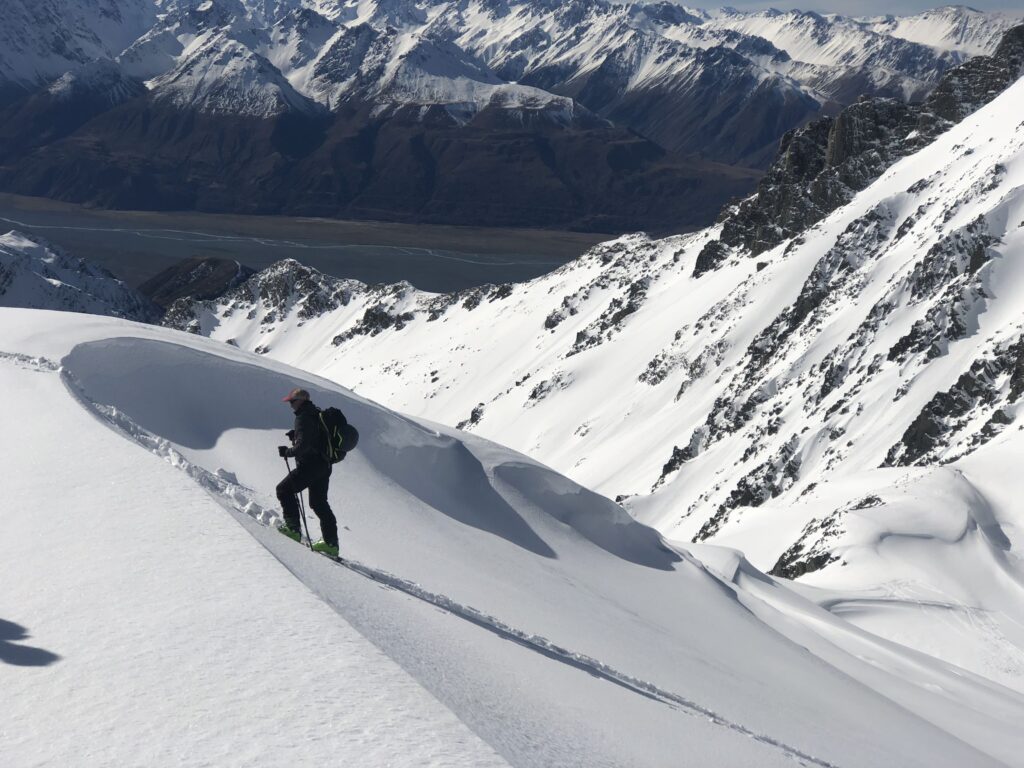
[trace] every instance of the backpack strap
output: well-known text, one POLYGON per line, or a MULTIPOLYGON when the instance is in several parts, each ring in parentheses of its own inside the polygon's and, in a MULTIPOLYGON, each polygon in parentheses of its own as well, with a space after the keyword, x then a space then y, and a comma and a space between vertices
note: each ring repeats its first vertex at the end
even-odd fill
POLYGON ((317 407, 317 416, 321 429, 321 455, 329 464, 332 463, 332 459, 330 447, 331 440, 329 430, 323 418, 323 410, 317 407))

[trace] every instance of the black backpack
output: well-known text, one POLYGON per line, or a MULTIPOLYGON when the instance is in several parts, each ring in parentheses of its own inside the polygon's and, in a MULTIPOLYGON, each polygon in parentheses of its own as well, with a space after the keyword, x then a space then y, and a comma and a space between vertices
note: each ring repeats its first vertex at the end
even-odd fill
POLYGON ((340 410, 334 407, 330 407, 319 411, 320 422, 326 433, 327 455, 331 463, 336 463, 344 459, 347 453, 355 448, 358 442, 359 434, 355 427, 350 424, 340 410))

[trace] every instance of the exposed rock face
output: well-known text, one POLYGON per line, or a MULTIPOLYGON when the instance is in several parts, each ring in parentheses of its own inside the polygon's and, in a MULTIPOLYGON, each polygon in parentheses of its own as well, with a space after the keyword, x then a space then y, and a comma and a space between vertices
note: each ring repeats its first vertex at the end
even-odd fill
POLYGON ((16 160, 32 150, 60 140, 74 132, 93 118, 121 104, 141 97, 147 92, 143 83, 129 76, 116 64, 108 60, 91 62, 75 73, 65 73, 46 88, 18 100, 4 109, 0 98, 0 164, 16 160))
POLYGON ((139 286, 138 290, 158 305, 167 308, 179 298, 189 297, 198 300, 208 300, 217 298, 238 286, 254 274, 255 270, 231 260, 216 258, 193 257, 169 268, 139 286))
POLYGON ((1006 32, 991 56, 980 56, 951 71, 943 77, 929 97, 922 113, 922 119, 927 121, 930 114, 952 123, 958 122, 985 104, 1019 78, 1024 70, 1024 26, 1017 26, 1006 32))
POLYGON ((906 466, 953 460, 988 442, 1013 421, 1014 408, 1024 390, 1024 335, 1014 342, 998 345, 987 355, 975 361, 950 389, 936 393, 906 430, 900 441, 890 449, 885 461, 885 466, 906 466))
POLYGON ((303 320, 318 316, 348 304, 353 291, 366 287, 356 281, 334 278, 307 267, 292 259, 287 259, 252 275, 232 289, 213 298, 204 300, 193 297, 181 297, 171 304, 162 322, 164 326, 192 333, 202 333, 201 316, 220 304, 229 304, 232 313, 244 313, 248 320, 257 321, 261 330, 272 329, 279 320, 293 313, 303 320))
POLYGON ((671 155, 652 142, 584 115, 567 125, 537 115, 533 125, 512 120, 504 109, 484 109, 462 125, 441 108, 428 115, 417 109, 374 117, 371 105, 348 105, 331 116, 285 113, 258 119, 196 113, 183 117, 181 111, 147 97, 99 115, 67 137, 27 153, 12 152, 0 169, 0 186, 11 191, 109 207, 375 218, 432 223, 547 226, 602 231, 698 225, 710 219, 721 202, 751 188, 755 173, 671 155))
POLYGON ((921 148, 945 130, 1003 92, 1024 71, 1024 25, 1008 30, 992 56, 979 56, 948 72, 923 104, 915 105, 884 99, 865 99, 843 110, 838 116, 823 118, 783 136, 779 156, 759 184, 757 194, 723 211, 721 238, 706 245, 695 267, 696 276, 718 265, 735 250, 754 257, 803 232, 867 186, 897 160, 921 148))

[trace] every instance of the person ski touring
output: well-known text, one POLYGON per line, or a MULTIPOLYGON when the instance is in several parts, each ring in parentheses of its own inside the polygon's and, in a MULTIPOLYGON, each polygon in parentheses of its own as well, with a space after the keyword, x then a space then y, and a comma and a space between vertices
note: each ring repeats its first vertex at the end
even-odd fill
POLYGON ((295 457, 296 465, 275 489, 283 512, 284 524, 277 529, 296 541, 301 541, 300 513, 297 495, 308 488, 310 507, 319 519, 323 538, 311 546, 313 550, 334 556, 338 555, 338 538, 337 521, 328 501, 328 490, 332 467, 328 452, 327 434, 321 429, 320 411, 313 403, 307 390, 296 388, 281 400, 290 404, 295 415, 294 428, 287 433, 292 442, 292 446, 279 446, 278 450, 280 457, 295 457))

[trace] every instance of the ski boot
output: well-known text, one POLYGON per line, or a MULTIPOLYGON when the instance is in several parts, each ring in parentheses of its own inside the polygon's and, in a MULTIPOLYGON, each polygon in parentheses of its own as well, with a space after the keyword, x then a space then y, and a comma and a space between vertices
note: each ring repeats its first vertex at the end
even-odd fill
POLYGON ((312 545, 312 550, 336 558, 338 557, 339 549, 337 545, 332 545, 321 539, 312 545))

